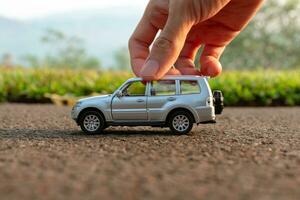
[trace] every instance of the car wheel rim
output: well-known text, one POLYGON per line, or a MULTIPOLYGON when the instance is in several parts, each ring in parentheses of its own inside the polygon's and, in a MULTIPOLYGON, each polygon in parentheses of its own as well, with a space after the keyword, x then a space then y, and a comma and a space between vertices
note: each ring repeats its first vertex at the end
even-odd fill
POLYGON ((188 120, 187 116, 183 115, 178 115, 176 116, 175 116, 172 123, 175 130, 179 132, 182 132, 186 131, 189 127, 190 123, 189 118, 188 120))
POLYGON ((91 132, 95 131, 99 128, 101 123, 100 124, 100 120, 98 116, 94 115, 87 115, 84 120, 83 124, 86 130, 90 131, 91 132))

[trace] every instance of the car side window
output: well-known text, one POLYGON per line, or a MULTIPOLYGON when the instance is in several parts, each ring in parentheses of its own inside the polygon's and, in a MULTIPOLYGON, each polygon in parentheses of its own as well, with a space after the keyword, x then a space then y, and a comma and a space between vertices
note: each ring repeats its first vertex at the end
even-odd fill
POLYGON ((134 82, 130 84, 124 89, 122 93, 123 93, 124 96, 145 96, 146 87, 145 83, 144 85, 141 81, 138 81, 134 82))
POLYGON ((200 91, 200 87, 198 83, 198 81, 192 81, 194 80, 189 81, 185 80, 181 80, 183 81, 180 81, 180 94, 198 94, 202 91, 200 91))
POLYGON ((176 93, 176 84, 175 80, 163 80, 159 81, 153 81, 152 84, 151 92, 151 96, 164 96, 175 95, 176 93))

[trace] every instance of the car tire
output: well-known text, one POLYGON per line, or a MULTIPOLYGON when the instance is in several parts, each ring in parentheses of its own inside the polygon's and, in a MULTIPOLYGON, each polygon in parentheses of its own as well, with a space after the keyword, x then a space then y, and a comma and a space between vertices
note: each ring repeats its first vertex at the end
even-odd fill
POLYGON ((186 134, 190 132, 193 127, 193 121, 194 123, 193 117, 189 112, 185 111, 177 111, 173 113, 172 113, 168 121, 169 126, 172 132, 178 134, 186 134))
POLYGON ((90 135, 101 133, 107 126, 105 121, 103 117, 99 112, 95 111, 85 111, 81 116, 79 120, 79 124, 83 132, 90 135))

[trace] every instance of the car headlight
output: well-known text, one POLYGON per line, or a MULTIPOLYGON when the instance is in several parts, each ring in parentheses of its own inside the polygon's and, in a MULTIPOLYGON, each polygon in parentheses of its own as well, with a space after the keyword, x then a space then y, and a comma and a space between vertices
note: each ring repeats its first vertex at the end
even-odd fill
POLYGON ((77 102, 74 106, 73 108, 75 109, 79 108, 82 104, 82 102, 77 102))

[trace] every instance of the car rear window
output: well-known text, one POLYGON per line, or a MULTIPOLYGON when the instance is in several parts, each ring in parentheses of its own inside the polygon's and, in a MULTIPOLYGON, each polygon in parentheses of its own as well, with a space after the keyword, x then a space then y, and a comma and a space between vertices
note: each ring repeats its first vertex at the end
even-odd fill
POLYGON ((160 81, 153 81, 152 84, 151 95, 154 96, 160 96, 171 95, 175 95, 176 93, 176 84, 175 80, 162 80, 160 81))
POLYGON ((198 81, 191 80, 187 81, 189 80, 183 80, 181 81, 180 82, 180 94, 199 94, 200 92, 200 88, 198 82, 198 81))

